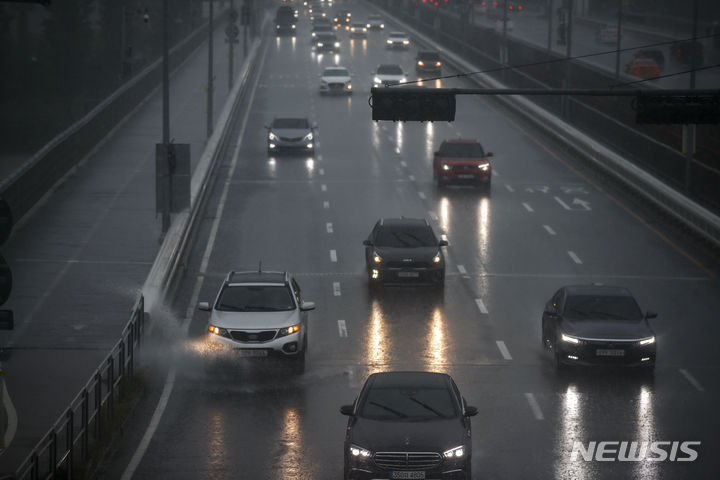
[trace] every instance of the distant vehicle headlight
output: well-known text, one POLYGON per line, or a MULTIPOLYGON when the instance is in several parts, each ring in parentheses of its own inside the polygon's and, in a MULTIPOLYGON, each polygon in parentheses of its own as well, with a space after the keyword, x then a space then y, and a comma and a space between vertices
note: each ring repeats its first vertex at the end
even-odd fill
POLYGON ((387 42, 387 44, 391 44, 394 42, 392 40, 388 39, 387 42))
POLYGON ((482 165, 478 165, 478 169, 479 168, 484 171, 487 171, 489 168, 489 164, 480 164, 482 165))
POLYGON ((442 164, 442 168, 444 171, 448 171, 452 169, 452 166, 447 164, 442 164))
POLYGON ((297 28, 296 27, 296 25, 294 24, 290 27, 293 29, 297 28))
POLYGON ((643 346, 646 345, 654 344, 656 340, 654 336, 649 338, 648 338, 640 341, 639 344, 643 346))
POLYGON ((407 82, 407 78, 403 76, 399 81, 399 83, 405 83, 407 82))
POLYGON ((424 62, 422 60, 418 60, 418 65, 420 66, 424 66, 424 62))
POLYGON ((280 138, 277 135, 272 132, 269 132, 268 139, 272 141, 276 141, 280 138))
POLYGON ((208 331, 212 334, 213 334, 224 337, 229 338, 230 336, 228 332, 225 328, 218 327, 213 325, 209 325, 208 327, 208 331))
POLYGON ((334 48, 335 46, 336 48, 340 46, 340 43, 339 42, 335 42, 334 44, 334 48))
POLYGON ((365 25, 368 27, 366 28, 371 28, 371 25, 369 24, 365 25))
POLYGON ((313 140, 313 134, 314 133, 310 132, 302 139, 305 141, 309 141, 313 140))
POLYGON ((444 452, 443 455, 446 458, 459 458, 464 456, 464 448, 463 446, 459 446, 444 452))
POLYGON ((352 84, 348 83, 346 86, 346 87, 348 90, 352 90, 352 84))
POLYGON ((373 262, 377 264, 382 263, 382 259, 380 255, 376 252, 373 252, 373 262))
POLYGON ((410 43, 409 40, 404 40, 401 42, 405 45, 408 45, 410 43))
POLYGON ((432 262, 436 264, 440 263, 442 259, 440 251, 439 253, 438 251, 434 257, 433 256, 432 262))
POLYGON ((382 84, 382 80, 378 77, 376 77, 378 76, 374 77, 373 82, 376 84, 382 84))
POLYGON ((317 47, 323 47, 324 44, 322 42, 318 42, 317 45, 317 47))
POLYGON ((579 344, 580 342, 580 340, 579 339, 565 334, 561 334, 561 337, 562 341, 569 343, 575 344, 579 344))

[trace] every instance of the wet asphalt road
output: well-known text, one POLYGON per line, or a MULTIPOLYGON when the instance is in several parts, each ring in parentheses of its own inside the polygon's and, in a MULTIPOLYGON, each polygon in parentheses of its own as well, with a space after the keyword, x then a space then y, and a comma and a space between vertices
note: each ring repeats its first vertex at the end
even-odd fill
MULTIPOLYGON (((371 32, 367 40, 349 40, 344 33, 339 55, 317 55, 310 51, 308 20, 301 19, 297 38, 273 38, 267 43, 253 96, 246 101, 236 154, 228 157, 220 170, 188 271, 171 306, 154 320, 154 336, 143 355, 149 369, 150 386, 135 421, 128 425, 115 455, 103 469, 103 478, 120 478, 137 447, 163 388, 172 387, 164 412, 133 477, 137 479, 165 478, 336 479, 342 476, 344 418, 338 406, 352 402, 368 373, 387 370, 418 369, 451 373, 468 402, 480 409, 473 421, 473 471, 476 478, 589 478, 712 478, 720 465, 717 459, 720 385, 716 352, 720 290, 712 259, 696 254, 693 242, 567 155, 553 142, 535 133, 488 98, 462 97, 455 123, 417 124, 372 123, 367 101, 373 68, 380 63, 400 63, 413 79, 414 44, 408 52, 386 52, 383 33, 371 32), (291 374, 282 363, 248 362, 206 373, 202 338, 208 314, 195 310, 195 301, 212 300, 229 269, 254 269, 260 260, 265 268, 294 271, 307 299, 317 303, 310 317, 309 352, 305 374, 291 374), (658 365, 654 376, 597 369, 555 373, 549 354, 540 347, 540 319, 544 303, 560 285, 592 282, 628 286, 644 308, 660 312, 652 322, 658 338, 658 365), (439 297, 420 287, 388 288, 376 296, 369 295, 364 272, 362 241, 378 217, 424 217, 449 240, 445 291, 439 297), (474 137, 495 153, 492 193, 465 187, 437 190, 432 181, 431 156, 443 138, 474 137), (571 457, 574 441, 699 441, 697 461, 598 462, 571 457), (267 156, 264 126, 276 115, 306 115, 318 124, 318 148, 313 156, 267 156), (354 75, 354 96, 323 98, 317 92, 321 67, 335 63, 348 67, 354 75), (172 384, 166 382, 168 368, 176 371, 172 384)), ((459 79, 441 86, 470 86, 459 79)), ((363 19, 368 11, 358 8, 353 14, 363 19)))

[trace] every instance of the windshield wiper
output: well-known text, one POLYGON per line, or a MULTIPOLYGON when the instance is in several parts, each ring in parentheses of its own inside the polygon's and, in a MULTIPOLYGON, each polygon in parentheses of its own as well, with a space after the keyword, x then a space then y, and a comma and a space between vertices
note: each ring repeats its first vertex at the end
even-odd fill
POLYGON ((371 400, 370 404, 381 408, 398 416, 401 418, 407 418, 407 415, 401 412, 376 402, 372 401, 371 400))
POLYGON ((626 318, 624 316, 612 313, 599 311, 593 311, 589 313, 593 315, 594 316, 601 316, 604 318, 616 319, 625 320, 626 318))
POLYGON ((278 309, 273 307, 263 306, 251 305, 247 305, 243 307, 242 306, 242 310, 247 311, 278 311, 278 309))
POLYGON ((411 396, 408 399, 420 405, 424 408, 430 411, 440 417, 444 417, 444 415, 439 412, 435 409, 429 405, 411 396))

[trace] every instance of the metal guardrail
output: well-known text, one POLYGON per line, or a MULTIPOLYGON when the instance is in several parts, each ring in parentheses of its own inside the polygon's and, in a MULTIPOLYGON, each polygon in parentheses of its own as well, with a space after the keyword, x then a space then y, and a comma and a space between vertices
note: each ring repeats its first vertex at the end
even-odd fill
POLYGON ((137 352, 145 327, 145 298, 141 295, 133 307, 130 318, 119 340, 63 414, 59 418, 16 471, 14 478, 20 480, 31 480, 65 478, 73 478, 73 473, 89 458, 92 447, 102 441, 111 434, 107 429, 115 414, 117 404, 126 386, 126 380, 134 374, 137 352))

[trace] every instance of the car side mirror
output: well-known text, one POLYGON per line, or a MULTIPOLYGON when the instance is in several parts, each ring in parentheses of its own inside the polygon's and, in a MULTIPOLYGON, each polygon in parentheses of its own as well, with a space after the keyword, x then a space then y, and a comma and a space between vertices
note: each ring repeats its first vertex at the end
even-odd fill
POLYGON ((449 244, 447 240, 440 240, 438 244, 439 247, 448 246, 449 244))
POLYGON ((465 409, 465 414, 463 414, 467 417, 471 417, 477 415, 478 411, 478 409, 474 406, 466 406, 465 409))
POLYGON ((363 241, 363 245, 368 246, 373 246, 373 242, 371 240, 367 239, 363 241))
POLYGON ((553 302, 549 302, 545 305, 544 312, 544 313, 550 316, 557 316, 557 308, 551 303, 553 302))
POLYGON ((303 311, 315 310, 315 303, 310 301, 303 301, 300 306, 300 310, 303 311))
POLYGON ((353 414, 353 405, 344 405, 340 407, 340 413, 347 416, 352 416, 353 414))
POLYGON ((440 154, 440 152, 439 151, 435 151, 434 154, 436 156, 440 154))
POLYGON ((657 312, 656 312, 649 310, 648 310, 645 315, 645 318, 648 319, 656 318, 658 316, 657 312))
POLYGON ((487 152, 486 156, 489 157, 490 157, 494 156, 493 152, 487 152))
POLYGON ((209 303, 210 302, 198 302, 197 306, 199 310, 204 311, 211 311, 211 309, 209 303))

